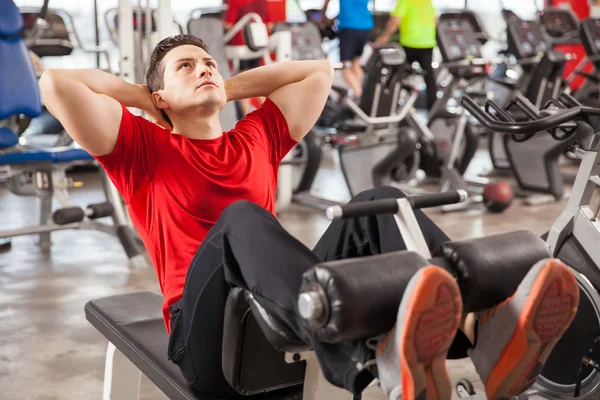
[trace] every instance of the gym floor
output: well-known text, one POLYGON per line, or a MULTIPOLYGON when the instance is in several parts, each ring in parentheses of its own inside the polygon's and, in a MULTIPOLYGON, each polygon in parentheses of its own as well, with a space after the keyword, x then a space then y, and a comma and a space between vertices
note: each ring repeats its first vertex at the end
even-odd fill
MULTIPOLYGON (((131 270, 116 238, 99 232, 85 231, 63 231, 52 234, 53 246, 50 253, 44 255, 36 245, 37 236, 14 237, 11 250, 0 255, 0 399, 20 400, 100 399, 102 395, 105 353, 107 342, 84 318, 84 304, 91 299, 128 292, 151 291, 160 292, 153 269, 131 270)), ((467 211, 445 214, 433 209, 427 213, 452 238, 457 240, 523 229, 542 235, 566 206, 565 200, 534 207, 523 205, 521 200, 515 199, 513 206, 501 214, 487 214, 477 206, 467 211)), ((313 246, 329 223, 323 212, 293 204, 291 209, 279 216, 282 225, 309 247, 313 246)), ((0 183, 1 228, 14 228, 39 222, 39 204, 35 198, 16 197, 0 183)), ((327 165, 320 171, 314 186, 318 193, 342 200, 347 200, 341 174, 331 163, 331 169, 327 165)), ((96 172, 75 173, 73 178, 85 182, 83 188, 71 190, 74 201, 82 205, 102 200, 103 196, 96 172)), ((478 391, 483 387, 471 364, 468 360, 449 361, 451 376, 454 382, 460 378, 470 378, 478 391)), ((140 398, 148 400, 167 399, 147 379, 143 378, 140 398)), ((476 159, 475 169, 483 169, 490 166, 484 153, 476 159)), ((384 399, 377 388, 369 388, 364 399, 384 399)))

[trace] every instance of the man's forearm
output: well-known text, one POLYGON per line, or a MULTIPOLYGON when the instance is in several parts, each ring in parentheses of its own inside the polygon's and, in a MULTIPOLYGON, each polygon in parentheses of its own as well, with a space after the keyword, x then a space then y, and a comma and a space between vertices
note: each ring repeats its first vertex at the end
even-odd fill
POLYGON ((400 17, 396 16, 391 16, 386 25, 383 32, 380 36, 384 37, 388 37, 392 35, 398 29, 401 19, 400 17))
POLYGON ((326 73, 331 73, 332 67, 331 63, 327 60, 309 60, 305 61, 298 61, 278 62, 254 69, 237 75, 225 81, 226 92, 228 101, 237 100, 255 97, 267 97, 276 90, 283 86, 304 80, 313 74, 326 73))
POLYGON ((43 73, 41 80, 41 86, 43 92, 45 87, 49 86, 43 83, 51 83, 50 86, 59 90, 68 90, 69 84, 76 84, 81 83, 89 87, 93 92, 106 95, 122 103, 128 107, 142 108, 145 102, 149 99, 150 93, 141 88, 111 74, 98 70, 76 69, 78 70, 48 70, 43 73))

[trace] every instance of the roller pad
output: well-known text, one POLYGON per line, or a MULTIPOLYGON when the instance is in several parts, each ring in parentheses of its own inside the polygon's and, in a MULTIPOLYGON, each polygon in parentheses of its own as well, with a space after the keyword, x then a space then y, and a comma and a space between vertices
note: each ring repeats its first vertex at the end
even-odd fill
POLYGON ((88 205, 88 209, 91 210, 91 214, 89 216, 90 219, 94 219, 106 217, 110 216, 114 213, 114 208, 110 202, 103 202, 105 203, 92 204, 88 205))
POLYGON ((430 264, 427 260, 413 252, 401 251, 381 255, 348 259, 323 263, 316 266, 304 274, 300 294, 317 290, 322 293, 321 299, 325 302, 325 317, 316 324, 305 321, 317 339, 329 343, 336 343, 340 341, 369 338, 388 332, 395 324, 399 305, 406 285, 417 270, 430 264))
POLYGON ((53 214, 53 221, 58 225, 65 225, 71 223, 79 222, 83 220, 85 216, 84 210, 78 207, 66 207, 68 208, 57 209, 53 214))
POLYGON ((448 242, 441 245, 441 252, 456 271, 459 286, 462 294, 465 313, 480 311, 489 308, 511 296, 527 273, 541 259, 552 257, 549 248, 543 240, 527 230, 507 233, 462 241, 448 242))

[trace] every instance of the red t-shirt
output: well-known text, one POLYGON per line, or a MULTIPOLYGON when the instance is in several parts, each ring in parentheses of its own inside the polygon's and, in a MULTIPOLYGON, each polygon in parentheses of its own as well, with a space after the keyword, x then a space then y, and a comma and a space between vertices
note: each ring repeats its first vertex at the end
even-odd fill
POLYGON ((139 233, 153 262, 164 298, 163 314, 169 334, 169 306, 181 298, 189 264, 206 235, 226 207, 237 200, 249 200, 263 207, 275 215, 276 188, 278 167, 282 159, 297 142, 291 137, 285 118, 275 103, 268 98, 261 108, 249 114, 230 131, 217 138, 208 140, 190 139, 162 128, 140 116, 134 116, 124 106, 117 143, 112 153, 96 157, 125 200, 134 225, 139 233))
MULTIPOLYGON (((227 10, 224 16, 224 20, 226 23, 235 24, 245 15, 252 12, 257 13, 266 25, 271 22, 268 10, 267 0, 229 0, 227 10)), ((245 45, 245 41, 243 35, 243 29, 233 37, 229 43, 231 45, 245 45)))

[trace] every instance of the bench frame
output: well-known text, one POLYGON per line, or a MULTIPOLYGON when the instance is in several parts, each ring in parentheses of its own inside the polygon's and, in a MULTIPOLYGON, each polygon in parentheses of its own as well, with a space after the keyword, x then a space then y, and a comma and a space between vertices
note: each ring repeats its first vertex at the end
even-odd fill
POLYGON ((55 231, 75 229, 98 231, 118 237, 129 259, 131 268, 146 268, 150 265, 138 247, 130 244, 136 242, 141 245, 141 240, 137 237, 117 189, 107 176, 104 170, 100 169, 103 189, 106 201, 111 203, 114 209, 112 217, 113 224, 102 223, 85 217, 82 221, 59 225, 53 222, 53 199, 57 200, 61 207, 75 207, 67 189, 83 185, 71 181, 66 174, 67 169, 77 165, 88 165, 90 161, 72 161, 63 163, 37 162, 6 166, 0 171, 0 177, 5 178, 7 188, 14 194, 20 196, 36 196, 40 201, 40 225, 0 230, 0 240, 19 236, 39 234, 39 240, 38 244, 42 251, 47 252, 52 248, 51 232, 55 231), (133 236, 122 241, 121 235, 133 236), (118 232, 120 229, 130 233, 118 232))
MULTIPOLYGON (((106 355, 103 396, 103 400, 135 400, 139 398, 141 379, 142 374, 139 368, 118 349, 113 343, 109 342, 106 355)), ((353 395, 348 392, 329 383, 324 377, 314 352, 310 351, 302 353, 285 353, 285 361, 290 363, 306 361, 305 382, 303 392, 303 400, 348 400, 353 399, 353 395)))

